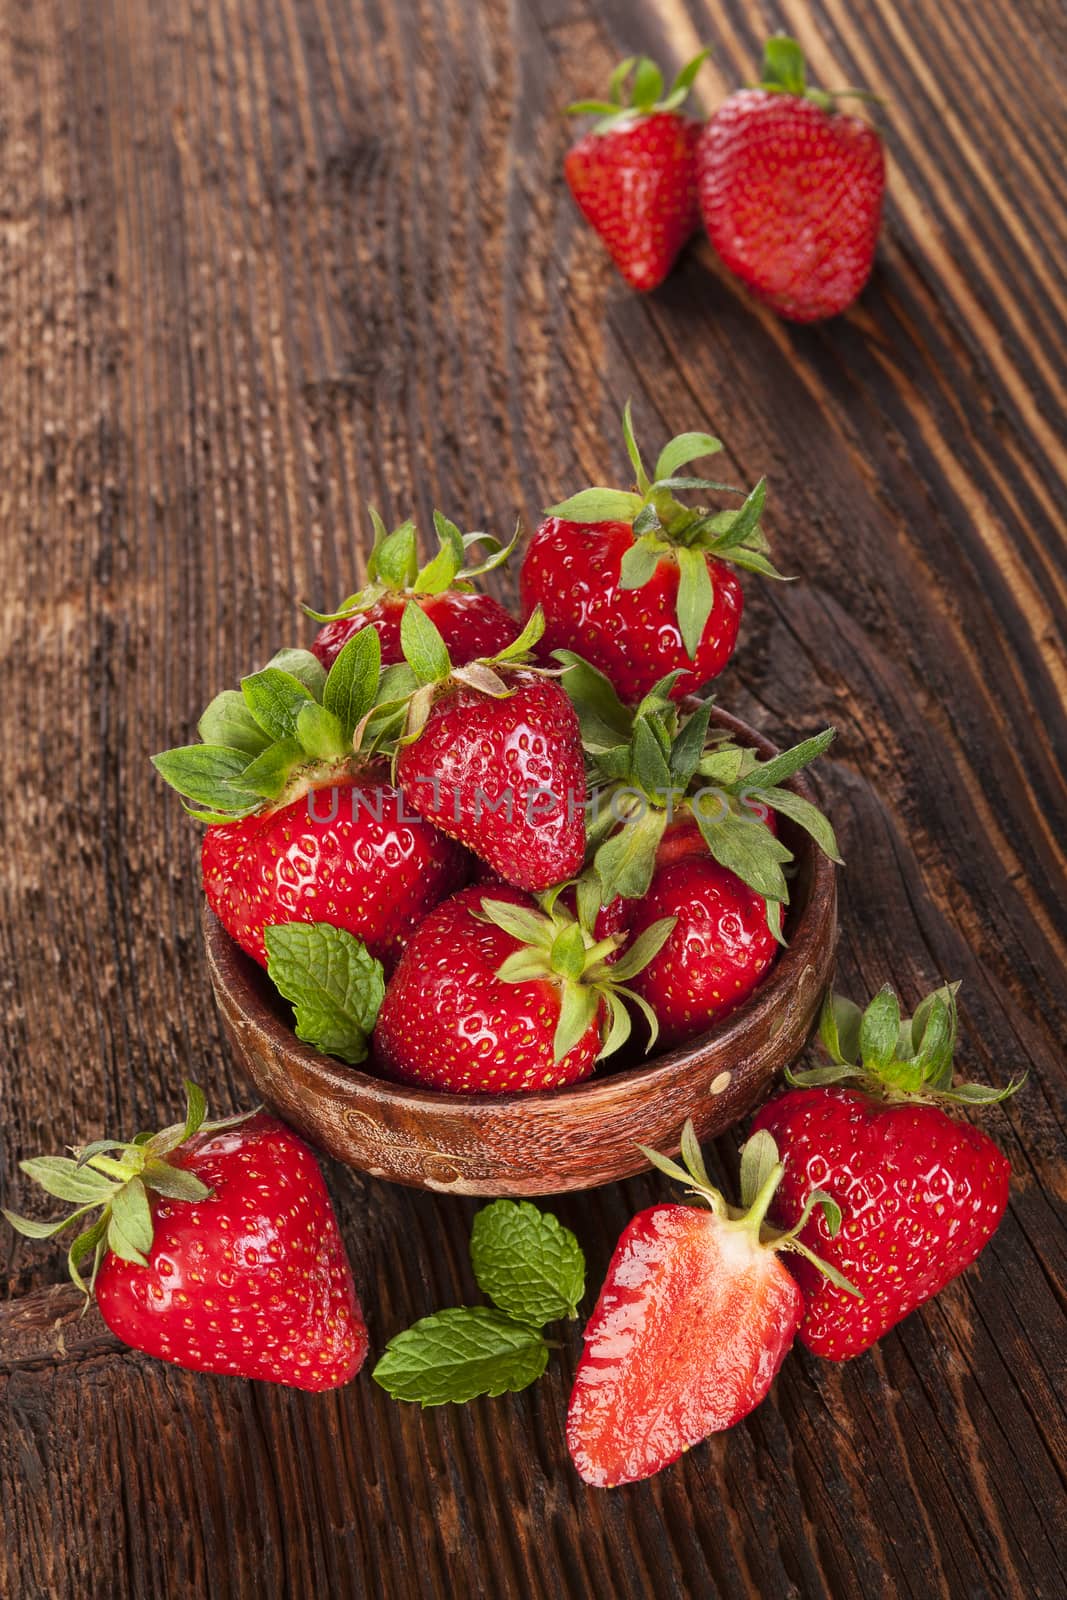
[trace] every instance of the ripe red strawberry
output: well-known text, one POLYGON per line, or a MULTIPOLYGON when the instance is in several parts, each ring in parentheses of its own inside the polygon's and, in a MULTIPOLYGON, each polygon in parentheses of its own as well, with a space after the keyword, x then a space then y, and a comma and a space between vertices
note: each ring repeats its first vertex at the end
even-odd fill
POLYGON ((939 1103, 985 1104, 1002 1099, 1020 1086, 1014 1081, 1003 1091, 953 1083, 952 1055, 957 1030, 953 987, 933 993, 903 1025, 893 991, 885 987, 864 1013, 840 996, 827 998, 820 1034, 834 1065, 789 1075, 798 1086, 765 1105, 753 1126, 771 1132, 779 1145, 787 1173, 772 1205, 775 1219, 785 1227, 799 1219, 809 1189, 816 1183, 836 1200, 845 1221, 832 1241, 814 1217, 800 1233, 804 1241, 849 1277, 865 1297, 858 1303, 813 1275, 804 1261, 797 1264, 797 1275, 808 1302, 800 1337, 818 1355, 840 1361, 862 1353, 908 1313, 937 1293, 976 1258, 998 1226, 1008 1199, 1010 1164, 984 1132, 949 1118, 939 1103), (837 1086, 857 1082, 859 1090, 837 1086))
POLYGON ((440 635, 424 612, 410 607, 402 624, 403 644, 418 687, 408 697, 404 737, 395 761, 396 781, 407 802, 417 813, 476 853, 508 882, 529 890, 543 890, 580 871, 584 858, 586 781, 579 724, 568 695, 556 682, 522 666, 542 627, 538 614, 517 641, 490 661, 454 668, 440 635))
POLYGON ((430 909, 466 881, 470 863, 462 848, 404 806, 400 793, 388 782, 387 769, 371 767, 360 775, 306 794, 286 806, 206 829, 202 845, 202 875, 207 901, 234 941, 266 967, 265 927, 278 923, 327 922, 356 936, 390 970, 416 926, 430 909))
POLYGON ((694 151, 701 124, 679 113, 696 74, 709 52, 705 49, 680 72, 664 99, 664 75, 648 57, 625 59, 612 75, 609 101, 581 101, 567 108, 571 114, 595 113, 601 119, 567 154, 564 165, 566 179, 579 208, 601 238, 625 279, 640 292, 654 289, 667 277, 676 257, 700 222, 695 183, 694 151), (623 85, 633 72, 631 101, 622 103, 623 85))
POLYGON ((374 1058, 387 1076, 447 1092, 486 1094, 537 1091, 575 1082, 591 1074, 598 1058, 616 1049, 629 1034, 628 1014, 620 996, 631 993, 622 986, 669 933, 669 922, 650 929, 621 959, 613 960, 623 936, 596 937, 554 895, 546 896, 543 909, 529 896, 509 886, 490 889, 471 885, 436 908, 418 927, 386 991, 374 1034, 374 1058))
POLYGON ((661 1042, 668 1048, 707 1029, 747 999, 774 959, 790 891, 785 871, 794 854, 778 835, 778 811, 807 833, 832 860, 840 859, 831 825, 795 781, 801 769, 826 750, 835 735, 832 728, 765 759, 711 727, 712 706, 706 702, 687 714, 669 699, 671 678, 663 679, 634 712, 624 708, 603 676, 571 656, 562 680, 574 700, 587 750, 589 782, 597 803, 588 830, 593 869, 605 904, 622 897, 624 923, 635 933, 664 914, 677 918, 673 936, 632 983, 659 1017, 661 1042))
POLYGON ((350 639, 328 674, 308 651, 282 651, 264 670, 243 680, 240 691, 225 691, 213 700, 198 723, 203 743, 164 752, 152 759, 159 773, 188 800, 209 810, 186 808, 209 825, 201 851, 206 898, 232 937, 261 964, 267 965, 264 928, 285 922, 330 923, 364 940, 372 955, 391 966, 415 922, 442 898, 466 881, 470 859, 459 847, 416 815, 406 813, 383 763, 355 754, 355 735, 372 713, 379 686, 379 637, 369 628, 350 639))
MULTIPOLYGON (((683 1183, 709 1207, 663 1203, 640 1213, 622 1233, 589 1324, 568 1412, 567 1439, 573 1462, 586 1483, 609 1488, 649 1477, 714 1432, 732 1427, 764 1399, 794 1337, 803 1313, 803 1298, 777 1252, 804 1250, 794 1233, 780 1234, 764 1225, 765 1214, 783 1171, 772 1141, 764 1134, 749 1141, 741 1155, 742 1211, 734 1210, 710 1183, 690 1121, 681 1135, 686 1170, 649 1149, 644 1152, 657 1167, 683 1183)), ((804 1220, 822 1198, 814 1194, 804 1220)))
POLYGON ((700 205, 709 238, 728 269, 786 319, 805 323, 837 315, 854 302, 870 275, 876 248, 885 183, 885 165, 880 135, 868 123, 835 110, 836 94, 806 88, 804 55, 794 40, 778 37, 767 42, 761 87, 733 93, 709 121, 696 148, 700 205))
POLYGON ((102 1206, 102 1214, 70 1247, 70 1268, 76 1284, 95 1296, 106 1324, 124 1342, 155 1357, 188 1368, 322 1390, 348 1383, 360 1369, 368 1347, 366 1328, 327 1190, 312 1151, 282 1123, 262 1113, 207 1123, 201 1091, 189 1083, 187 1120, 141 1143, 98 1142, 74 1153, 80 1158, 50 1157, 22 1162, 22 1169, 58 1198, 76 1201, 79 1209, 57 1224, 41 1224, 3 1213, 17 1230, 32 1237, 49 1237, 102 1206), (88 1287, 79 1273, 86 1261, 92 1264, 88 1287))
POLYGON ((768 925, 764 898, 706 853, 689 855, 654 871, 648 894, 628 907, 629 928, 634 935, 665 916, 676 918, 674 930, 660 951, 632 981, 632 987, 653 1010, 658 1020, 661 1046, 667 1050, 705 1031, 743 1003, 768 971, 777 953, 777 940, 768 925))
POLYGON ((416 525, 410 519, 389 535, 373 507, 370 511, 376 535, 367 570, 368 581, 364 589, 346 599, 334 614, 310 613, 324 623, 310 649, 328 670, 345 644, 359 630, 371 625, 379 632, 383 665, 401 662, 400 623, 406 605, 412 600, 431 616, 457 665, 498 653, 518 636, 521 627, 493 597, 474 590, 469 579, 502 565, 514 547, 514 539, 506 548, 484 533, 464 535, 438 511, 433 514, 440 548, 428 565, 419 568, 416 525), (481 564, 467 564, 467 550, 476 542, 484 542, 491 552, 481 564))
POLYGON ((710 512, 685 506, 675 498, 675 491, 729 490, 731 486, 676 474, 689 462, 722 449, 718 439, 691 432, 671 441, 661 452, 651 481, 633 439, 629 404, 624 414, 624 433, 639 492, 592 488, 551 507, 527 548, 520 574, 522 602, 527 611, 540 604, 546 619, 541 655, 563 648, 575 652, 608 676, 623 699, 634 704, 668 673, 678 671, 671 693, 678 700, 720 673, 734 652, 744 600, 733 566, 776 577, 759 524, 766 488, 762 479, 738 511, 710 512))

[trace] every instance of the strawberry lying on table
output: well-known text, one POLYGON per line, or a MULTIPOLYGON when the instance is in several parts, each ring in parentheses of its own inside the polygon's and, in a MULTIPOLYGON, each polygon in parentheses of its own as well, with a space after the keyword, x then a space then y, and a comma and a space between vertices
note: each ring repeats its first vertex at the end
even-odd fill
POLYGON ((593 114, 600 120, 568 152, 564 165, 565 178, 583 215, 600 236, 624 278, 638 291, 653 290, 668 274, 677 255, 699 224, 694 155, 701 124, 681 111, 694 80, 709 51, 704 49, 679 72, 666 94, 662 71, 649 57, 627 58, 612 73, 607 101, 580 101, 567 108, 572 115, 593 114), (630 100, 622 100, 630 79, 630 100))
POLYGON ((679 699, 716 677, 728 663, 737 642, 743 599, 735 567, 777 578, 760 524, 766 489, 762 478, 737 510, 686 506, 676 496, 693 492, 743 494, 740 489, 686 472, 692 462, 722 450, 720 441, 705 433, 684 433, 662 449, 650 476, 637 447, 628 403, 623 416, 623 431, 636 482, 636 489, 588 488, 551 507, 527 547, 520 574, 522 600, 527 612, 540 605, 546 622, 541 648, 545 654, 561 648, 575 652, 608 676, 623 699, 634 704, 668 673, 678 672, 671 694, 679 699))
POLYGON ((349 1382, 362 1366, 369 1340, 332 1206, 319 1167, 309 1148, 283 1124, 262 1112, 206 1122, 203 1094, 189 1083, 185 1122, 130 1142, 99 1140, 67 1157, 44 1157, 22 1162, 22 1170, 53 1196, 76 1203, 75 1211, 52 1225, 2 1213, 17 1231, 31 1238, 48 1238, 100 1211, 69 1248, 71 1278, 89 1297, 94 1291, 103 1319, 118 1339, 150 1355, 190 1369, 265 1380, 307 1390, 330 1389, 349 1382))
POLYGON ((868 122, 837 111, 837 100, 846 97, 871 98, 858 90, 827 92, 807 86, 805 59, 797 42, 787 37, 774 37, 767 42, 760 85, 731 95, 708 122, 697 145, 699 203, 710 241, 730 271, 785 319, 808 323, 842 313, 856 299, 870 275, 876 250, 885 184, 885 164, 880 135, 868 122))
POLYGON ((944 1105, 988 1105, 1009 1097, 1022 1083, 1014 1080, 1002 1089, 952 1082, 957 1019, 954 985, 930 994, 911 1019, 903 1021, 893 990, 884 987, 864 1012, 842 996, 828 996, 819 1030, 830 1064, 787 1074, 794 1086, 762 1108, 752 1126, 770 1133, 778 1143, 787 1171, 771 1207, 777 1223, 792 1228, 805 1215, 800 1237, 862 1290, 862 1302, 846 1296, 800 1261, 795 1270, 808 1301, 800 1338, 818 1355, 841 1361, 862 1353, 911 1311, 939 1292, 974 1261, 998 1227, 1008 1201, 1010 1163, 983 1131, 948 1116, 944 1105), (816 1185, 833 1197, 845 1220, 833 1239, 806 1208, 808 1192, 816 1185))

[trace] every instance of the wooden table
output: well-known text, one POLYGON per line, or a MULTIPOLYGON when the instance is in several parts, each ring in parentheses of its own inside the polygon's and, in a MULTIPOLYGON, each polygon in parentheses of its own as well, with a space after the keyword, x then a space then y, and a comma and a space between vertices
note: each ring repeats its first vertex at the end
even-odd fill
MULTIPOLYGON (((0 1306, 0 1593, 13 1596, 763 1596, 1064 1596, 1065 988, 1064 422, 1064 14, 1052 0, 871 0, 870 5, 504 0, 6 0, 0 11, 0 483, 3 683, 1 1179, 6 1204, 28 1204, 19 1156, 170 1118, 191 1072, 221 1109, 249 1101, 222 1044, 200 949, 197 833, 149 768, 148 753, 187 737, 208 694, 310 633, 297 601, 331 604, 359 579, 370 502, 393 519, 440 504, 464 524, 502 531, 583 482, 626 477, 616 417, 627 394, 650 447, 684 427, 713 426, 737 481, 770 476, 769 530, 792 586, 750 583, 742 649, 720 699, 777 738, 838 726, 821 785, 843 841, 841 980, 858 995, 892 978, 910 1002, 939 978, 963 978, 964 1064, 978 1080, 1030 1071, 1024 1092, 985 1119, 1016 1169, 1011 1211, 977 1267, 865 1357, 841 1368, 794 1353, 763 1408, 650 1483, 611 1494, 584 1489, 567 1463, 562 1428, 579 1327, 544 1381, 524 1395, 424 1413, 392 1403, 368 1377, 324 1397, 190 1375, 120 1349, 95 1317, 74 1322, 59 1252, 0 1233, 5 1299, 0 1306), (618 56, 646 49, 675 66, 707 40, 717 51, 700 84, 705 107, 753 72, 772 26, 798 34, 822 83, 861 82, 883 90, 892 180, 878 269, 858 308, 826 327, 792 329, 754 306, 698 243, 652 298, 628 294, 576 216, 560 178, 568 99, 598 89, 618 56)), ((419 1315, 475 1295, 465 1251, 474 1204, 391 1188, 335 1167, 328 1172, 377 1347, 419 1315)), ((555 1206, 585 1244, 595 1285, 625 1219, 667 1187, 646 1177, 555 1206)))

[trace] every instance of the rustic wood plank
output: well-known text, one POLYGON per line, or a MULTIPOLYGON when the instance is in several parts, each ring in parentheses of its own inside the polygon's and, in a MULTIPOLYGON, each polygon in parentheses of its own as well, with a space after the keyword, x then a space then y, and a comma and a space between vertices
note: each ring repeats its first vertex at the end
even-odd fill
MULTIPOLYGON (((724 703, 777 737, 834 720, 841 734, 821 782, 844 842, 841 976, 858 990, 893 977, 910 1000, 938 976, 963 976, 969 1060, 977 1077, 1029 1069, 1027 1089, 987 1120, 1017 1170, 1010 1214, 979 1266, 862 1360, 840 1369, 796 1355, 754 1418, 647 1484, 605 1496, 583 1488, 567 1465, 561 1426, 579 1335, 529 1394, 425 1415, 393 1404, 364 1377, 340 1394, 314 1397, 183 1374, 117 1348, 93 1314, 79 1322, 56 1255, 1 1234, 0 1592, 31 1595, 134 1594, 1037 1596, 1063 1594, 1064 1387, 1067 866, 1063 847, 1067 588, 1065 543, 1063 14, 1040 0, 771 3, 449 0, 41 1, 0 4, 0 539, 3 807, 0 823, 0 1182, 5 1203, 30 1204, 14 1164, 22 1154, 173 1113, 177 1079, 192 1070, 224 1108, 245 1094, 223 1049, 199 947, 196 836, 150 774, 145 753, 184 737, 210 691, 306 633, 295 602, 333 600, 358 579, 368 502, 392 516, 442 503, 462 521, 501 530, 587 478, 624 470, 615 417, 627 393, 648 439, 705 419, 723 436, 731 472, 771 477, 771 524, 782 564, 803 581, 771 591, 750 583, 743 651, 720 688, 724 703), (879 266, 859 308, 827 328, 789 329, 751 304, 697 242, 662 291, 644 301, 625 293, 573 213, 560 178, 565 103, 633 48, 677 64, 704 40, 717 46, 699 93, 705 108, 756 66, 763 35, 779 24, 798 34, 822 79, 883 88, 893 179, 879 266)), ((329 1167, 376 1347, 417 1315, 474 1294, 465 1252, 473 1205, 390 1188, 329 1167)), ((595 1281, 629 1213, 663 1191, 645 1178, 557 1204, 586 1245, 595 1281)))

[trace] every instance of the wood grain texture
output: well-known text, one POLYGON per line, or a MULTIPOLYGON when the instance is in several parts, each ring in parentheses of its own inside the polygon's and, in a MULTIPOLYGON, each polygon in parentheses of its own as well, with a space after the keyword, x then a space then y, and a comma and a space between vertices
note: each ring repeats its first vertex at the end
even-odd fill
MULTIPOLYGON (((0 838, 0 1184, 5 1204, 33 1205, 14 1163, 24 1154, 173 1115, 180 1076, 195 1073, 221 1111, 244 1092, 221 1039, 200 944, 196 833, 150 771, 145 754, 186 738, 208 693, 307 633, 295 603, 333 603, 359 580, 369 502, 389 518, 441 504, 463 523, 501 531, 584 482, 625 473, 616 416, 628 393, 648 444, 696 423, 713 425, 739 482, 769 474, 775 552, 796 585, 748 585, 742 649, 720 699, 774 738, 839 726, 821 786, 843 842, 841 978, 858 995, 892 977, 909 1002, 940 977, 962 977, 966 1065, 977 1079, 1030 1071, 1024 1092, 986 1119, 1016 1169, 1011 1211, 980 1264, 867 1356, 841 1369, 796 1353, 754 1417, 649 1483, 607 1495, 584 1489, 566 1463, 562 1420, 580 1334, 527 1395, 425 1414, 393 1404, 368 1379, 321 1397, 188 1375, 115 1348, 98 1324, 56 1325, 57 1255, 1 1234, 0 1593, 28 1597, 116 1595, 646 1596, 1060 1597, 1063 1593, 1067 984, 1064 350, 1064 14, 1048 1, 651 0, 169 0, 0 0, 0 648, 4 672, 0 838), (863 81, 885 91, 891 189, 877 272, 856 310, 826 327, 790 329, 751 303, 697 243, 653 298, 627 294, 573 211, 560 178, 567 100, 598 88, 617 57, 644 48, 675 66, 707 40, 717 51, 700 84, 705 107, 756 68, 763 36, 778 25, 798 34, 823 82, 863 81)), ((416 1316, 474 1295, 465 1248, 475 1204, 388 1186, 328 1167, 376 1348, 416 1316)), ((665 1189, 648 1176, 555 1204, 586 1246, 595 1285, 624 1221, 665 1189)), ((728 1177, 736 1140, 715 1147, 728 1177)))

